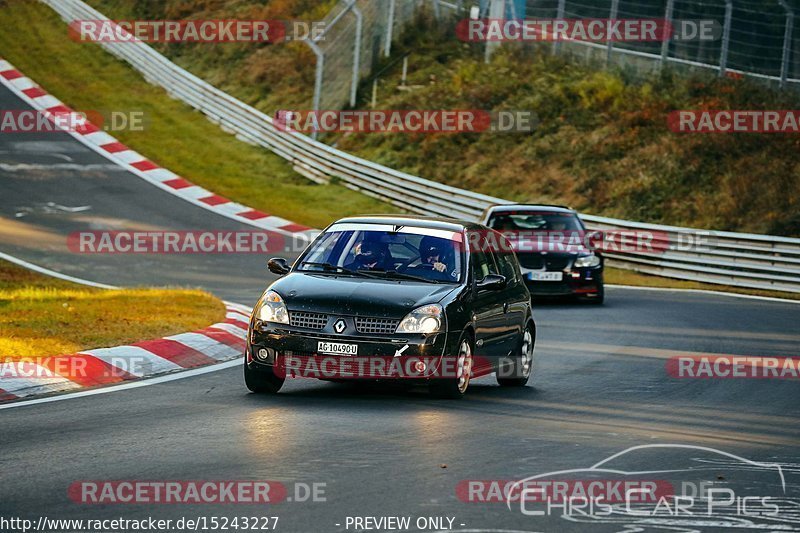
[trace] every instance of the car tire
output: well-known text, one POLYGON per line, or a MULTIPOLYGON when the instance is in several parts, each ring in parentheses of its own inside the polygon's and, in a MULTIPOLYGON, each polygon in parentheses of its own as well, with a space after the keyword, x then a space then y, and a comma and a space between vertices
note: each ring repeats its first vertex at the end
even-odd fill
POLYGON ((456 366, 457 372, 455 377, 438 379, 434 380, 430 383, 430 391, 432 395, 438 398, 449 399, 458 399, 463 397, 469 385, 473 361, 474 347, 473 339, 466 330, 461 336, 458 343, 458 352, 456 356, 456 366))
POLYGON ((521 387, 526 386, 534 371, 534 359, 535 331, 532 325, 528 323, 522 336, 516 353, 511 362, 511 368, 502 372, 509 372, 509 376, 502 376, 498 373, 496 378, 499 385, 505 387, 521 387))
POLYGON ((266 368, 262 370, 250 369, 245 360, 244 369, 244 379, 246 387, 253 393, 266 394, 277 394, 283 385, 285 380, 275 375, 274 371, 270 368, 266 368))

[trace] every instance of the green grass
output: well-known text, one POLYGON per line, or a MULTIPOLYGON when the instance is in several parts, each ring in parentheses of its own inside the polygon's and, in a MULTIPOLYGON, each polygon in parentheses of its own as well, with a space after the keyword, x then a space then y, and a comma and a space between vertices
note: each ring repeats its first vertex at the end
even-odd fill
MULTIPOLYGON (((315 56, 307 44, 282 42, 277 44, 250 43, 190 44, 154 44, 155 48, 169 56, 173 61, 221 89, 270 114, 281 108, 310 108, 313 96, 315 56)), ((211 2, 204 0, 91 0, 87 2, 112 19, 178 20, 183 19, 213 20, 217 19, 322 21, 339 0, 244 0, 211 2)))
MULTIPOLYGON (((407 138, 402 135, 356 134, 338 139, 338 147, 380 163, 449 184, 513 200, 567 204, 583 212, 639 221, 721 230, 800 236, 800 138, 795 134, 675 134, 666 127, 670 111, 686 109, 798 109, 798 95, 792 91, 778 92, 750 80, 721 79, 704 73, 666 72, 642 77, 626 70, 606 70, 579 60, 549 55, 550 47, 503 46, 488 65, 483 62, 482 47, 456 42, 448 31, 421 20, 396 48, 398 54, 410 52, 410 72, 407 89, 399 89, 399 67, 392 68, 381 78, 378 109, 443 109, 532 110, 539 116, 539 127, 531 133, 430 135, 407 138)), ((371 92, 366 84, 360 92, 365 96, 371 92)))
POLYGON ((90 288, 38 274, 4 261, 0 261, 0 358, 39 357, 68 354, 87 349, 110 347, 200 329, 225 320, 225 307, 220 300, 203 291, 186 289, 139 288, 116 290, 107 290, 90 288))
MULTIPOLYGON (((720 79, 708 73, 665 72, 645 77, 624 69, 607 70, 580 60, 550 56, 550 47, 504 45, 488 65, 484 63, 483 45, 462 43, 454 37, 454 28, 424 15, 402 32, 391 57, 376 67, 381 73, 377 104, 380 109, 467 109, 535 111, 541 121, 535 132, 515 134, 356 134, 325 137, 325 141, 372 161, 433 180, 513 200, 567 204, 583 212, 640 221, 721 230, 800 236, 800 141, 796 134, 675 134, 666 127, 669 112, 684 109, 798 109, 798 96, 791 91, 779 92, 749 80, 720 79), (409 54, 409 83, 400 89, 400 56, 409 54)), ((173 45, 158 45, 175 62, 269 114, 280 108, 308 109, 314 62, 305 46, 173 45)), ((330 5, 301 0, 284 0, 264 3, 259 0, 171 0, 144 2, 129 0, 90 0, 91 5, 117 18, 246 17, 261 14, 305 19, 320 17, 330 5)), ((371 80, 365 80, 359 92, 363 108, 371 94, 371 80)))
POLYGON ((77 110, 97 110, 144 111, 146 119, 146 130, 113 132, 118 139, 160 165, 199 185, 245 205, 313 227, 322 227, 343 216, 368 212, 379 213, 392 212, 396 209, 339 185, 316 185, 296 174, 284 160, 266 150, 243 143, 210 122, 201 114, 171 98, 161 89, 146 83, 140 75, 93 43, 78 43, 67 38, 67 25, 47 6, 31 0, 16 0, 3 4, 0 10, 0 26, 15 30, 0 32, 0 54, 58 98, 77 110))
MULTIPOLYGON (((610 71, 506 45, 489 65, 484 65, 480 47, 454 41, 446 29, 421 20, 396 44, 394 58, 411 51, 409 88, 400 91, 397 65, 381 77, 379 108, 527 109, 536 111, 542 123, 531 135, 353 135, 336 139, 340 147, 389 166, 462 187, 516 200, 566 203, 587 212, 638 220, 728 230, 800 235, 800 164, 797 137, 776 135, 680 136, 666 132, 665 117, 670 110, 687 108, 794 109, 797 101, 748 82, 671 73, 643 80, 625 71, 610 71)), ((164 166, 205 187, 240 202, 318 228, 341 216, 363 212, 390 212, 396 209, 337 185, 317 186, 296 175, 282 159, 233 139, 197 113, 172 99, 94 45, 66 40, 66 25, 48 8, 31 0, 0 3, 0 23, 16 32, 0 32, 0 53, 68 104, 79 109, 146 110, 151 120, 145 133, 120 132, 118 138, 164 166)), ((308 108, 313 62, 304 48, 290 45, 251 47, 236 45, 166 45, 158 47, 182 66, 267 113, 280 107, 308 108)), ((285 0, 266 4, 253 0, 210 3, 197 0, 135 1, 129 0, 89 0, 92 5, 114 18, 287 18, 320 19, 333 1, 285 0)), ((718 290, 794 298, 790 295, 687 282, 609 268, 608 283, 718 290)))

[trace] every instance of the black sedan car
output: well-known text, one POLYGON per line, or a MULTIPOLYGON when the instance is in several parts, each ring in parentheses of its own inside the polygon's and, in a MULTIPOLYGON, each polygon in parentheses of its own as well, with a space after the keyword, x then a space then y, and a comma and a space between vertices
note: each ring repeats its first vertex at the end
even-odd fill
POLYGON ((485 210, 481 218, 482 223, 501 233, 510 240, 518 257, 525 283, 533 296, 576 297, 589 303, 602 304, 604 300, 604 290, 603 273, 604 263, 602 255, 592 243, 593 232, 588 231, 576 212, 568 207, 551 205, 513 204, 491 206, 485 210))
POLYGON ((371 216, 338 220, 317 237, 291 267, 282 258, 270 259, 268 269, 282 277, 271 284, 260 298, 250 320, 244 370, 246 386, 253 392, 276 393, 288 377, 306 377, 336 381, 349 379, 384 380, 409 379, 429 385, 435 396, 457 398, 465 394, 471 379, 494 372, 501 386, 524 386, 532 375, 535 328, 529 296, 514 254, 500 252, 497 246, 503 236, 480 225, 438 218, 371 216))

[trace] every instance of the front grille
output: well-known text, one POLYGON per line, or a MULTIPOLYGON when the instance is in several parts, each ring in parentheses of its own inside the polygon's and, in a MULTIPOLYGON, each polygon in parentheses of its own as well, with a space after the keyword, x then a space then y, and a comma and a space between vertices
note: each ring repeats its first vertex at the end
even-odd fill
POLYGON ((368 317, 356 317, 355 320, 356 328, 359 333, 378 334, 394 334, 400 321, 395 319, 376 318, 368 317))
POLYGON ((536 254, 519 254, 518 257, 522 267, 533 270, 540 270, 544 268, 548 271, 557 271, 564 270, 568 265, 570 260, 569 257, 547 256, 536 254))
POLYGON ((573 293, 571 288, 566 282, 532 282, 528 281, 527 284, 529 290, 532 295, 563 295, 573 293))
POLYGON ((327 323, 328 319, 328 315, 324 314, 307 312, 290 312, 290 326, 308 329, 319 330, 323 329, 327 323))

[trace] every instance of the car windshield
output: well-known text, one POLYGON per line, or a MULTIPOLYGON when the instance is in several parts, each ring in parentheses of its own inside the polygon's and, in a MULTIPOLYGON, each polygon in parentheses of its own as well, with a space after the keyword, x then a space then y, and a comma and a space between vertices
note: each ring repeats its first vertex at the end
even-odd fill
POLYGON ((297 263, 296 271, 301 271, 343 275, 367 275, 372 278, 383 278, 397 280, 410 280, 433 283, 459 283, 462 278, 464 259, 461 233, 436 229, 378 224, 336 224, 330 228, 314 242, 297 263))
POLYGON ((518 211, 516 212, 500 212, 492 215, 488 223, 489 227, 498 231, 574 231, 579 232, 584 230, 578 217, 572 213, 518 211))

